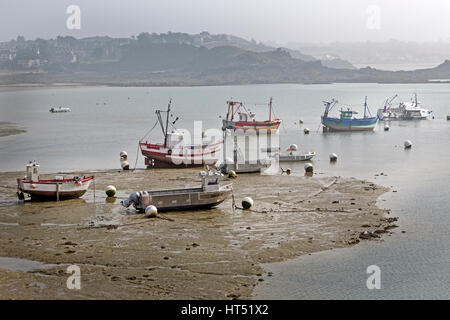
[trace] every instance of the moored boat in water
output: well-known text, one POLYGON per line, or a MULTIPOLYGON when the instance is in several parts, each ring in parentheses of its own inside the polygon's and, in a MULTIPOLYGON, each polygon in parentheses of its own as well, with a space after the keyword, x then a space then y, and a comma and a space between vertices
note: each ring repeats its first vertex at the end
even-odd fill
POLYGON ((359 113, 350 109, 352 108, 347 107, 347 109, 341 108, 340 113, 340 117, 338 118, 329 117, 328 115, 331 110, 337 105, 338 101, 334 99, 330 101, 324 101, 325 109, 323 116, 321 117, 321 121, 323 128, 323 132, 344 132, 367 131, 372 131, 374 128, 378 120, 378 117, 372 117, 369 109, 367 105, 367 96, 364 103, 364 118, 358 118, 353 116, 359 113))
POLYGON ((262 130, 271 131, 277 131, 281 123, 281 119, 277 118, 272 120, 272 99, 271 97, 268 105, 269 111, 269 116, 268 120, 255 120, 256 115, 248 109, 245 106, 242 102, 234 101, 227 101, 228 109, 226 117, 223 121, 223 125, 222 129, 239 130, 253 130, 258 131, 262 130))
POLYGON ((61 200, 81 197, 81 196, 85 194, 94 178, 94 176, 85 177, 87 176, 82 177, 74 176, 69 178, 61 176, 56 176, 55 179, 41 179, 39 173, 39 166, 35 161, 26 165, 26 176, 21 179, 17 179, 18 189, 18 196, 21 201, 25 198, 24 194, 27 194, 31 196, 31 200, 61 200))
POLYGON ((417 98, 417 94, 415 92, 413 100, 412 98, 410 102, 399 102, 398 106, 394 107, 392 103, 399 95, 395 95, 391 98, 386 100, 383 108, 379 109, 377 113, 379 119, 384 121, 409 120, 423 120, 428 119, 432 112, 427 109, 419 107, 419 103, 417 98))
POLYGON ((56 108, 52 107, 49 111, 51 113, 62 113, 71 112, 71 109, 67 107, 62 107, 56 108))

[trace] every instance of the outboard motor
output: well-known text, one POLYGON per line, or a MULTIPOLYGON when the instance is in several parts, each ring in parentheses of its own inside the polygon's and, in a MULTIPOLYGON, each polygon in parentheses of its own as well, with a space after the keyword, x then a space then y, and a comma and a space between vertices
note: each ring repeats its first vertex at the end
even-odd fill
POLYGON ((150 205, 150 197, 147 191, 141 191, 137 192, 131 193, 129 197, 121 202, 122 205, 127 208, 131 205, 138 211, 140 212, 144 212, 146 208, 146 207, 150 205))

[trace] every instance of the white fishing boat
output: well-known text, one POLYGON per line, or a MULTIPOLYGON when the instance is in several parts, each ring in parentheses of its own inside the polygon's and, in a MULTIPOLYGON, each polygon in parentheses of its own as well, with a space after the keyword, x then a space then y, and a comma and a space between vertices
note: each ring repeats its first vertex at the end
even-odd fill
POLYGON ((152 205, 156 207, 158 211, 186 210, 203 209, 213 208, 223 202, 232 193, 232 184, 220 185, 220 181, 223 175, 218 172, 211 172, 208 167, 207 171, 201 171, 200 174, 202 181, 201 187, 195 188, 189 188, 166 190, 142 191, 134 192, 126 199, 120 203, 127 208, 131 205, 139 212, 143 212, 148 206, 152 205))
POLYGON ((51 113, 62 113, 71 112, 71 109, 67 107, 62 107, 56 108, 52 107, 49 111, 51 113))
POLYGON ((94 176, 85 177, 73 176, 72 177, 56 176, 55 179, 40 179, 39 166, 36 162, 30 162, 26 167, 26 176, 21 179, 17 179, 18 189, 18 196, 21 201, 25 198, 24 194, 27 194, 31 196, 31 200, 61 200, 81 197, 81 196, 85 194, 94 178, 94 176))
POLYGON ((382 120, 423 120, 428 119, 432 112, 425 108, 419 107, 420 103, 417 98, 417 94, 414 94, 414 98, 409 102, 399 102, 398 106, 394 107, 392 104, 394 100, 399 96, 395 94, 393 97, 386 100, 384 107, 378 110, 377 114, 379 119, 382 120))
POLYGON ((313 157, 317 154, 314 152, 301 153, 299 152, 290 152, 287 154, 279 154, 279 158, 278 161, 281 162, 288 162, 303 161, 307 161, 313 159, 313 157))

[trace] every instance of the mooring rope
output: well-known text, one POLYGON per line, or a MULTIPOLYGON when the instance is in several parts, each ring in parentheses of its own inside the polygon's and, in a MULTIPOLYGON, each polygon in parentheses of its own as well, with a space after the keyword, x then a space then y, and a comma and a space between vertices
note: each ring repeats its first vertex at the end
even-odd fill
POLYGON ((139 147, 140 147, 139 143, 142 141, 151 133, 158 123, 158 120, 157 120, 152 128, 140 139, 138 143, 136 157, 134 169, 131 171, 135 171, 136 170, 139 154, 139 147))

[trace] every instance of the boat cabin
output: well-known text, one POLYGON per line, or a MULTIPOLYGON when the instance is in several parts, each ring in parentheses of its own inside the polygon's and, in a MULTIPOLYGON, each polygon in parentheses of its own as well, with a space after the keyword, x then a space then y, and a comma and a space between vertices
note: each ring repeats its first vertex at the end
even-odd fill
POLYGON ((217 172, 211 173, 213 172, 202 171, 198 174, 202 179, 202 189, 205 191, 212 191, 216 190, 218 191, 220 187, 220 184, 221 174, 217 172))
POLYGON ((358 114, 358 112, 350 110, 350 108, 349 108, 346 110, 341 109, 341 119, 351 119, 353 116, 354 115, 358 114))
POLYGON ((30 163, 26 165, 26 179, 29 181, 35 182, 39 181, 39 165, 34 161, 35 162, 30 162, 30 163))

